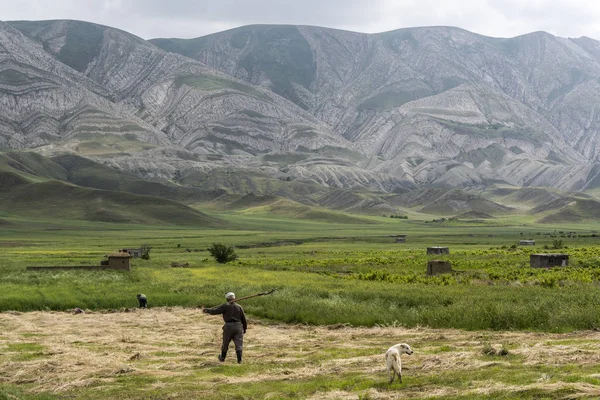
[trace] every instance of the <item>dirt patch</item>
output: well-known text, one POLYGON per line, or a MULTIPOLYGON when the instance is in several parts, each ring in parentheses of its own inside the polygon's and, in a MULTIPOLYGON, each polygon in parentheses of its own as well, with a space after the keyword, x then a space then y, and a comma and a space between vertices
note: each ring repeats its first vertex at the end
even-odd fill
MULTIPOLYGON (((316 399, 339 399, 354 398, 395 399, 401 389, 403 398, 461 395, 481 396, 500 391, 509 393, 537 389, 551 392, 568 389, 574 393, 573 398, 600 395, 597 386, 561 377, 559 372, 542 372, 547 370, 560 371, 565 367, 576 369, 589 380, 600 375, 588 373, 584 369, 600 365, 600 332, 591 331, 563 334, 511 332, 469 332, 449 330, 391 328, 313 327, 251 323, 245 339, 244 364, 238 367, 232 349, 225 364, 244 369, 238 374, 214 374, 222 364, 216 358, 219 349, 222 323, 220 318, 205 315, 198 309, 156 308, 145 310, 134 309, 129 312, 75 314, 54 312, 0 313, 0 383, 25 386, 33 392, 76 393, 118 385, 123 376, 152 379, 146 389, 177 389, 180 382, 193 382, 200 387, 209 387, 203 395, 210 397, 227 385, 266 382, 307 382, 318 379, 334 382, 350 376, 374 382, 370 388, 347 389, 335 387, 305 396, 316 399), (388 347, 399 342, 407 342, 413 347, 414 355, 402 358, 404 383, 388 386, 383 356, 388 347), (527 383, 510 384, 502 370, 520 373, 540 370, 527 383), (462 388, 438 378, 448 374, 462 374, 475 377, 462 388), (485 344, 509 348, 508 357, 487 357, 481 352, 485 344), (482 370, 499 371, 483 378, 476 379, 482 370)), ((264 398, 282 398, 281 392, 269 392, 264 398)))

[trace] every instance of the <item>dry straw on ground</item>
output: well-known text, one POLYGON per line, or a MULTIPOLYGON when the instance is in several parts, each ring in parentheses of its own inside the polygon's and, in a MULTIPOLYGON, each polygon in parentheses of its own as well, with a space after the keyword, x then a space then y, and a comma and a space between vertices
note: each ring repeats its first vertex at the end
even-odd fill
MULTIPOLYGON (((464 389, 427 381, 427 377, 463 370, 466 374, 491 366, 511 366, 507 358, 482 356, 482 348, 487 343, 496 347, 503 345, 510 347, 510 355, 519 357, 519 364, 525 367, 574 365, 583 367, 600 364, 600 333, 590 331, 568 334, 556 334, 505 332, 467 332, 455 330, 407 329, 396 327, 383 328, 321 327, 251 324, 246 337, 245 366, 253 366, 242 374, 207 375, 203 378, 203 371, 219 365, 217 358, 222 324, 220 318, 208 316, 195 309, 171 308, 156 308, 126 312, 77 314, 56 312, 0 313, 0 383, 15 385, 27 384, 27 390, 58 394, 110 387, 116 384, 118 377, 129 374, 155 377, 149 389, 174 389, 182 380, 197 382, 199 389, 194 393, 216 393, 222 385, 249 382, 298 381, 321 377, 334 380, 346 374, 354 374, 382 383, 361 392, 364 397, 375 399, 396 399, 400 389, 403 398, 418 398, 449 395, 484 395, 497 391, 515 392, 527 389, 557 390, 571 388, 575 397, 600 396, 598 386, 581 382, 570 382, 540 373, 539 378, 527 385, 508 385, 496 380, 474 381, 464 389), (391 390, 387 388, 383 354, 387 348, 398 342, 408 342, 415 351, 414 356, 403 358, 404 384, 399 384, 391 390), (420 379, 424 384, 411 386, 411 380, 420 379)), ((313 393, 312 398, 331 399, 357 398, 357 393, 336 389, 326 393, 313 393)), ((226 364, 235 366, 233 350, 226 364)), ((278 398, 280 394, 273 392, 265 397, 278 398)))

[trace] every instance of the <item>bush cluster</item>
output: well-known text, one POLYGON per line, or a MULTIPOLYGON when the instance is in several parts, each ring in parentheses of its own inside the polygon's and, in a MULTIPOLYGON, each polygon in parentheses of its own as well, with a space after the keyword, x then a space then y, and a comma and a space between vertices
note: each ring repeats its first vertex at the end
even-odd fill
POLYGON ((209 252, 218 263, 227 263, 235 260, 238 258, 233 247, 220 243, 213 243, 211 247, 207 248, 209 252))

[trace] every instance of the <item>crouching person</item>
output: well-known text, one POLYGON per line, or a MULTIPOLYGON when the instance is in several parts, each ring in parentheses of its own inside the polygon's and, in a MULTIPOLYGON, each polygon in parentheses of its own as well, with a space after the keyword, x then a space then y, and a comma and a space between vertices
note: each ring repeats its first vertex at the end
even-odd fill
POLYGON ((146 295, 142 294, 137 294, 138 304, 139 302, 139 308, 147 308, 147 299, 146 295))
POLYGON ((238 364, 242 362, 243 340, 243 336, 246 332, 247 328, 247 323, 244 311, 240 305, 235 302, 235 293, 229 292, 225 295, 227 302, 218 306, 211 308, 204 308, 203 312, 212 315, 222 314, 225 323, 223 327, 223 336, 221 349, 221 353, 218 357, 219 361, 223 362, 225 360, 230 342, 234 341, 238 364))

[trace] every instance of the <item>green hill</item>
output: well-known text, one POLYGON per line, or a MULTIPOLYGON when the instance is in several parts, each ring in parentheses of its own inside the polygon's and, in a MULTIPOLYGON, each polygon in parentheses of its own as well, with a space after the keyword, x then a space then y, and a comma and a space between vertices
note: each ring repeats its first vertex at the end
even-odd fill
POLYGON ((172 201, 149 196, 143 196, 122 192, 92 189, 79 187, 59 181, 49 181, 45 182, 22 184, 15 186, 9 191, 3 191, 0 195, 0 208, 9 213, 31 217, 44 218, 52 218, 140 224, 164 224, 206 227, 224 227, 222 221, 186 206, 172 201))
POLYGON ((123 172, 119 171, 85 158, 72 154, 65 154, 51 158, 54 162, 66 171, 65 180, 80 186, 98 189, 127 192, 135 194, 153 196, 185 203, 189 203, 215 199, 224 193, 219 190, 205 190, 166 183, 144 180, 123 172))
POLYGON ((14 225, 13 224, 13 223, 4 219, 1 219, 0 217, 0 226, 14 225))
POLYGON ((559 223, 592 222, 596 222, 600 221, 600 201, 586 197, 572 196, 561 198, 535 208, 530 213, 540 216, 539 223, 559 223))
POLYGON ((246 209, 254 207, 258 207, 272 204, 282 199, 281 198, 273 195, 257 195, 253 193, 249 193, 234 201, 227 205, 227 209, 235 210, 246 209))
POLYGON ((391 198, 390 201, 393 205, 397 205, 403 207, 410 208, 427 205, 449 192, 449 189, 439 188, 424 188, 413 190, 409 192, 397 195, 391 198))
POLYGON ((456 219, 494 219, 495 217, 491 215, 482 212, 472 211, 468 211, 470 212, 463 213, 455 216, 456 219))
POLYGON ((423 189, 402 195, 398 196, 400 204, 411 207, 423 205, 419 211, 423 213, 437 215, 450 215, 461 214, 471 212, 482 213, 490 215, 495 215, 506 214, 514 211, 514 209, 487 199, 479 195, 471 194, 459 189, 446 190, 444 189, 423 189))
POLYGON ((527 187, 525 188, 496 188, 492 190, 486 191, 485 195, 492 200, 505 204, 512 204, 520 206, 537 207, 551 202, 558 199, 565 197, 568 193, 562 193, 556 189, 540 187, 527 187))
POLYGON ((5 169, 9 169, 30 175, 48 179, 66 180, 66 173, 62 167, 48 158, 33 152, 8 152, 0 155, 0 170, 5 169))
POLYGON ((380 194, 365 192, 364 193, 343 189, 331 189, 317 199, 317 203, 325 208, 348 212, 352 212, 364 214, 371 214, 378 215, 398 212, 397 208, 389 204, 385 197, 380 194))
POLYGON ((20 185, 24 185, 29 183, 29 180, 17 173, 9 171, 0 171, 0 190, 4 192, 8 191, 20 185))
POLYGON ((245 214, 258 214, 277 215, 297 219, 346 224, 368 224, 373 223, 371 220, 350 215, 343 213, 315 207, 304 205, 288 199, 274 197, 269 195, 270 199, 263 199, 262 204, 253 206, 240 211, 245 214))
POLYGON ((83 157, 73 154, 64 154, 50 158, 31 152, 7 152, 0 155, 0 188, 7 190, 12 186, 20 183, 35 182, 41 182, 49 180, 58 180, 72 183, 79 186, 97 189, 128 192, 133 194, 153 196, 185 203, 191 203, 215 199, 225 193, 223 190, 205 190, 201 188, 192 188, 169 183, 144 180, 124 172, 116 170, 83 157))

